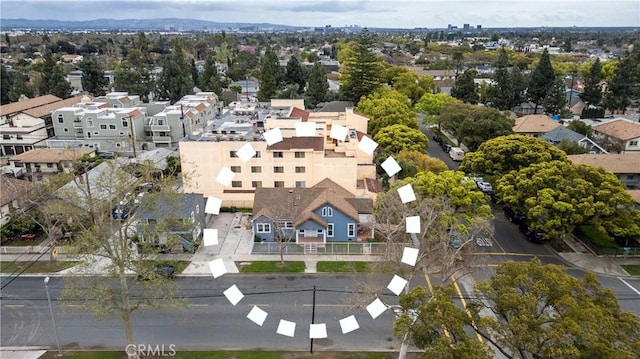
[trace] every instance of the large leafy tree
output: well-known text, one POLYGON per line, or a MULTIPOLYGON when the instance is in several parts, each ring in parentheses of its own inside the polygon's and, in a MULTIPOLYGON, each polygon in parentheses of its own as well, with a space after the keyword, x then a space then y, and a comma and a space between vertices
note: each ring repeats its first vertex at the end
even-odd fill
POLYGON ((512 106, 512 100, 514 92, 511 75, 510 76, 509 69, 508 56, 506 51, 503 47, 496 63, 494 63, 494 69, 492 77, 492 83, 488 89, 487 94, 487 101, 494 107, 500 110, 510 110, 512 106))
POLYGON ((554 80, 554 81, 549 88, 543 102, 545 109, 548 114, 559 114, 566 106, 566 88, 563 80, 559 77, 554 80))
POLYGON ((56 60, 49 51, 45 55, 43 64, 40 73, 40 78, 38 82, 38 91, 40 95, 50 94, 62 98, 68 98, 71 94, 71 86, 66 80, 64 70, 60 64, 58 64, 56 60))
POLYGON ((584 122, 579 120, 573 120, 568 124, 567 128, 571 130, 584 135, 588 137, 591 136, 593 130, 592 130, 591 126, 590 126, 584 122))
POLYGON ((83 73, 82 80, 83 89, 94 96, 102 96, 106 94, 106 87, 109 83, 109 81, 104 75, 104 70, 100 63, 97 60, 95 56, 85 56, 78 66, 83 73))
POLYGON ((550 56, 547 49, 545 49, 541 56, 539 63, 532 72, 527 91, 527 96, 529 100, 535 103, 534 113, 537 113, 538 106, 539 106, 547 95, 549 88, 555 81, 555 74, 550 60, 550 56))
POLYGON ((7 104, 11 102, 9 95, 11 89, 13 84, 12 76, 10 76, 5 66, 0 64, 0 83, 1 85, 0 90, 0 94, 1 98, 0 103, 1 105, 7 104))
POLYGON ((376 143, 378 143, 378 151, 382 150, 389 155, 398 153, 403 150, 411 151, 426 152, 429 145, 429 141, 425 134, 418 130, 402 124, 394 124, 380 129, 373 138, 376 143))
POLYGON ((198 87, 204 91, 212 91, 219 95, 222 93, 222 85, 220 77, 218 73, 215 60, 213 56, 208 56, 205 61, 204 67, 203 71, 199 74, 198 83, 198 87))
POLYGON ((602 77, 602 66, 598 57, 590 67, 589 71, 585 78, 584 91, 579 95, 582 101, 584 101, 587 106, 592 105, 597 106, 601 102, 602 96, 602 89, 601 85, 602 77))
POLYGON ((467 69, 461 74, 457 76, 456 81, 454 85, 451 90, 451 96, 452 96, 466 103, 477 104, 479 100, 479 96, 474 82, 474 78, 476 74, 476 69, 467 69))
POLYGON ((431 115, 435 116, 440 115, 442 109, 447 105, 454 103, 459 103, 459 100, 445 93, 425 93, 419 100, 415 105, 416 110, 431 115))
POLYGON ((148 41, 143 33, 139 33, 132 43, 131 48, 127 50, 126 58, 119 64, 114 73, 114 82, 115 86, 118 91, 125 91, 133 95, 139 95, 143 102, 148 102, 150 95, 155 89, 155 82, 152 75, 152 70, 154 62, 150 55, 148 41))
POLYGON ((278 59, 272 49, 268 47, 264 56, 261 62, 260 77, 260 85, 257 96, 259 101, 270 101, 275 95, 278 90, 279 89, 282 69, 280 67, 278 59))
POLYGON ((640 318, 631 313, 621 311, 614 293, 609 289, 602 289, 593 273, 588 272, 580 279, 570 276, 559 266, 551 264, 543 265, 538 259, 530 262, 508 262, 500 266, 490 280, 476 285, 475 299, 470 306, 477 332, 494 344, 509 358, 530 356, 534 358, 634 358, 640 351, 640 318), (496 316, 487 316, 480 313, 488 307, 496 316), (485 334, 491 332, 491 337, 485 334))
POLYGON ((368 133, 373 136, 383 128, 395 124, 402 124, 410 128, 418 129, 417 115, 414 110, 410 107, 408 98, 395 90, 383 89, 382 88, 362 99, 357 107, 357 111, 369 117, 368 129, 368 133))
POLYGON ((416 176, 420 172, 432 172, 437 174, 449 169, 446 163, 439 159, 427 155, 426 153, 412 150, 401 150, 398 154, 394 155, 394 158, 398 163, 402 169, 397 176, 398 180, 403 178, 416 176))
POLYGON ((292 56, 287 63, 285 75, 285 83, 298 85, 298 94, 303 93, 306 85, 307 79, 307 75, 305 71, 300 62, 296 56, 292 56))
POLYGON ((326 71, 324 67, 320 62, 316 62, 310 71, 308 88, 306 93, 309 97, 311 102, 314 106, 326 100, 329 87, 326 71))
POLYGON ((365 29, 352 44, 344 61, 340 61, 344 65, 340 74, 341 86, 341 97, 345 100, 350 101, 357 105, 363 96, 368 96, 376 89, 381 86, 383 82, 384 67, 378 59, 371 49, 373 45, 373 35, 365 29))
POLYGON ((421 99, 424 94, 428 93, 432 93, 436 91, 437 87, 432 77, 430 76, 419 76, 411 71, 404 71, 393 78, 393 89, 394 89, 408 97, 412 104, 414 104, 421 99))
POLYGON ((604 102, 606 108, 613 112, 623 112, 624 114, 632 99, 640 97, 640 45, 636 44, 632 52, 625 55, 619 62, 613 73, 612 77, 608 85, 608 90, 604 102))
POLYGON ((176 102, 186 95, 193 93, 194 84, 192 78, 190 65, 186 58, 186 55, 179 41, 174 47, 172 53, 166 56, 163 62, 162 71, 157 80, 157 94, 160 99, 168 100, 172 103, 176 102))
POLYGON ((475 151, 482 143, 488 140, 499 136, 511 134, 514 123, 513 120, 508 118, 495 109, 469 104, 460 103, 446 106, 437 120, 441 127, 453 133, 460 143, 464 143, 471 151, 475 151))
POLYGON ((460 170, 470 174, 487 175, 502 175, 514 170, 518 170, 532 165, 538 163, 554 161, 567 161, 567 157, 565 153, 543 139, 519 135, 515 135, 502 136, 494 138, 483 143, 475 152, 467 153, 464 158, 460 166, 460 170))

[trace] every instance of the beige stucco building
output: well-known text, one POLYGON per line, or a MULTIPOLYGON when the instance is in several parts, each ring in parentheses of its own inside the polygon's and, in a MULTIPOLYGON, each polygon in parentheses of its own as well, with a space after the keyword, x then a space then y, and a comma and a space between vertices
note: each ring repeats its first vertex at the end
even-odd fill
POLYGON ((366 183, 376 178, 376 169, 373 163, 373 156, 359 149, 358 144, 366 134, 368 118, 348 108, 343 112, 309 112, 304 110, 304 105, 298 101, 288 102, 279 100, 266 107, 261 104, 232 104, 222 117, 200 135, 188 137, 179 144, 185 192, 201 193, 207 197, 216 197, 222 199, 222 207, 252 208, 255 187, 311 187, 327 177, 359 197, 372 197, 373 193, 367 189, 366 183), (273 128, 279 128, 284 140, 268 146, 263 134, 273 128), (234 173, 229 187, 219 183, 216 179, 225 166, 234 173), (314 124, 313 135, 296 137, 296 126, 301 123, 314 124), (245 163, 236 153, 248 143, 257 153, 245 163), (344 142, 331 137, 331 128, 337 124, 348 129, 344 142))

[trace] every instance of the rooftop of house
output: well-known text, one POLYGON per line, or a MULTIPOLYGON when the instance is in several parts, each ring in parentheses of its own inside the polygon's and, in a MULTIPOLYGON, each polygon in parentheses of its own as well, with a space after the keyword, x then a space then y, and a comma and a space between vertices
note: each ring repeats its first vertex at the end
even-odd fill
POLYGON ((60 149, 36 148, 18 155, 12 156, 9 161, 13 161, 27 163, 59 163, 63 161, 74 161, 85 155, 89 155, 95 151, 95 149, 60 149))
MULTIPOLYGON (((154 193, 156 194, 145 195, 136 211, 136 218, 143 219, 189 219, 192 212, 195 212, 196 207, 204 202, 202 194, 192 193, 174 193, 170 194, 154 193)), ((200 214, 194 213, 194 216, 202 215, 204 207, 199 207, 200 214)))
POLYGON ((625 191, 633 198, 636 203, 640 205, 640 189, 629 189, 625 191))
POLYGON ((569 155, 567 158, 575 164, 584 164, 589 165, 606 170, 615 174, 640 174, 640 155, 636 154, 581 154, 579 155, 569 155))
POLYGON ((640 137, 640 123, 635 123, 626 119, 620 118, 604 123, 593 126, 593 130, 611 137, 617 138, 624 141, 640 137))
POLYGON ((12 177, 4 176, 0 176, 0 206, 3 206, 23 196, 27 192, 34 186, 32 182, 24 180, 17 179, 12 177))
POLYGON ((54 111, 60 108, 72 106, 81 102, 82 102, 84 95, 80 96, 76 96, 66 99, 54 102, 22 111, 23 112, 33 117, 40 118, 44 117, 51 114, 54 111))
POLYGON ((571 130, 563 126, 559 126, 541 136, 541 138, 555 144, 560 142, 564 139, 566 139, 577 142, 582 140, 586 137, 581 134, 571 130))
POLYGON ((7 104, 0 107, 0 116, 5 116, 19 112, 35 108, 56 102, 61 101, 62 99, 53 95, 45 95, 22 101, 7 104))
POLYGON ((546 133, 552 130, 561 125, 557 122, 553 120, 549 117, 545 115, 528 115, 526 116, 520 117, 515 120, 515 124, 513 128, 514 133, 546 133))

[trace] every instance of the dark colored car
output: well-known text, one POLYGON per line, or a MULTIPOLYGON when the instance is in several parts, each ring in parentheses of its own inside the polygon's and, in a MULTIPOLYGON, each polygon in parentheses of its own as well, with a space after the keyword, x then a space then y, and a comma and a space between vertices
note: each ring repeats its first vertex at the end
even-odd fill
MULTIPOLYGON (((175 274, 175 267, 171 265, 165 264, 157 264, 153 270, 154 274, 160 277, 173 278, 174 278, 175 274)), ((138 279, 143 280, 147 280, 151 279, 152 276, 142 273, 138 275, 138 279)))
POLYGON ((512 222, 517 224, 522 222, 526 219, 526 215, 521 211, 517 210, 514 210, 510 207, 506 206, 503 210, 505 215, 508 220, 512 222))
POLYGON ((544 231, 540 230, 535 230, 531 229, 530 225, 525 221, 522 221, 519 225, 519 229, 525 236, 527 240, 536 243, 543 243, 545 239, 545 235, 544 231))
POLYGON ((492 203, 497 204, 499 203, 500 199, 498 195, 493 191, 488 191, 490 192, 485 192, 487 196, 488 196, 492 203))
POLYGON ((96 154, 99 157, 105 159, 114 159, 116 156, 115 152, 111 151, 97 151, 96 154))
POLYGON ((123 203, 121 202, 113 208, 112 213, 112 218, 115 219, 119 219, 122 221, 126 220, 129 217, 131 209, 129 203, 123 203))
POLYGON ((146 183, 142 183, 137 186, 136 185, 135 191, 136 193, 147 192, 160 191, 160 185, 156 183, 152 182, 144 182, 146 183))
POLYGON ((435 142, 439 143, 443 143, 443 139, 439 136, 437 135, 433 135, 432 138, 435 142))
POLYGON ((449 153, 450 149, 451 151, 451 146, 448 144, 443 142, 442 146, 441 146, 444 152, 449 153))

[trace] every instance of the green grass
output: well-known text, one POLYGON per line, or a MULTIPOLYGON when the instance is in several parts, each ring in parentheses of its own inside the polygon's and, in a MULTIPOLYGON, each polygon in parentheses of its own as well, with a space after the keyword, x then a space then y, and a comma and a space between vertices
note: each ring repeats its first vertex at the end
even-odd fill
POLYGON ((24 269, 24 273, 51 273, 72 267, 79 263, 76 261, 65 261, 51 262, 47 261, 27 262, 14 262, 4 261, 0 263, 0 273, 21 273, 24 269))
POLYGON ((631 275, 640 275, 640 265, 622 265, 623 269, 628 273, 631 275))
POLYGON ((600 249, 617 249, 621 248, 609 235, 600 231, 593 225, 583 225, 578 227, 578 233, 580 237, 588 240, 596 247, 600 249))
POLYGON ((317 264, 317 271, 320 272, 338 273, 339 272, 349 272, 366 273, 369 267, 367 262, 357 262, 335 261, 319 261, 317 264))
MULTIPOLYGON (((287 359, 310 358, 337 359, 389 359, 397 357, 397 353, 373 353, 351 352, 316 352, 312 354, 307 352, 279 352, 257 351, 181 351, 177 350, 175 356, 170 357, 177 359, 287 359)), ((62 358, 73 359, 126 359, 126 354, 121 351, 78 351, 76 352, 63 352, 62 358)), ((57 351, 49 351, 41 359, 52 359, 56 358, 57 351)), ((415 353, 408 353, 407 358, 411 359, 416 358, 415 353)), ((155 359, 164 358, 159 356, 146 356, 143 358, 155 359)))
POLYGON ((280 261, 256 261, 246 264, 240 263, 239 267, 241 273, 302 273, 305 269, 305 265, 303 261, 288 261, 284 262, 284 266, 280 261))
POLYGON ((153 261, 160 265, 170 265, 174 267, 175 269, 175 273, 177 274, 182 273, 191 262, 190 261, 178 260, 156 260, 158 261, 153 261))

